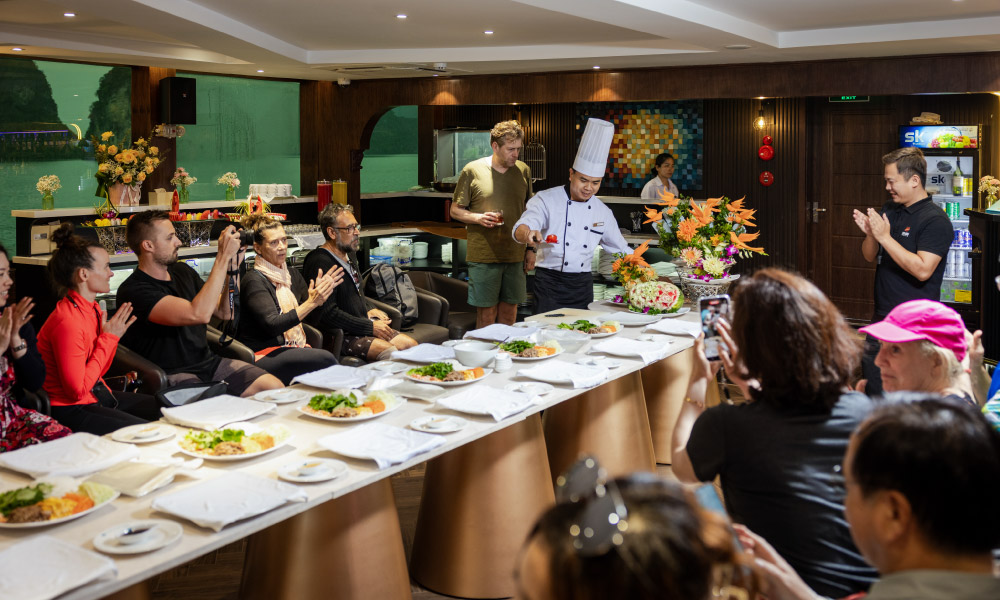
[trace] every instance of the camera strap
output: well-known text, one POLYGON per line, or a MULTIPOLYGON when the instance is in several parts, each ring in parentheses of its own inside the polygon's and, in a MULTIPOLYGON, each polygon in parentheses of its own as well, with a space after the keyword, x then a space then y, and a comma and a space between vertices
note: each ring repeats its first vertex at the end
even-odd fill
MULTIPOLYGON (((238 266, 237 269, 228 269, 227 289, 230 317, 223 325, 219 341, 220 346, 225 347, 231 345, 234 340, 233 334, 238 326, 239 319, 240 305, 239 292, 237 283, 238 279, 238 266)), ((229 266, 232 267, 232 261, 229 266)))

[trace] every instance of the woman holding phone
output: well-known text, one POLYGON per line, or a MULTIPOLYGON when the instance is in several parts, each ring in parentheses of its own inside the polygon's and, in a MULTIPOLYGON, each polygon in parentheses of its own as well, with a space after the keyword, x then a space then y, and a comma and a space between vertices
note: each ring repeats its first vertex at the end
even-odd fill
POLYGON ((853 544, 843 512, 845 489, 840 469, 851 433, 872 410, 872 401, 862 393, 851 391, 849 382, 860 359, 860 343, 834 305, 815 285, 796 275, 777 269, 762 269, 736 288, 730 305, 731 325, 723 316, 715 323, 721 340, 719 360, 708 361, 703 338, 696 341, 694 367, 686 399, 674 429, 673 472, 683 483, 711 482, 719 475, 728 511, 735 521, 763 535, 812 587, 823 596, 840 597, 866 590, 877 577, 853 544), (745 394, 748 403, 705 408, 706 394, 721 364, 745 394))

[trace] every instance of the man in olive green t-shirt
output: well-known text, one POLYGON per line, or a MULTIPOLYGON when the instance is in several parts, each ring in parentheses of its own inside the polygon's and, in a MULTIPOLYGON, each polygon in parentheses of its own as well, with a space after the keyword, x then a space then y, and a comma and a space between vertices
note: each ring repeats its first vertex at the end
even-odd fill
POLYGON ((466 164, 460 174, 450 211, 452 218, 467 224, 467 258, 469 270, 469 304, 477 307, 477 329, 498 322, 511 325, 515 322, 517 305, 526 299, 525 273, 534 266, 535 255, 534 248, 522 246, 512 238, 511 228, 525 210, 526 201, 533 195, 529 167, 518 159, 523 143, 523 131, 516 120, 498 123, 491 131, 492 155, 466 164))

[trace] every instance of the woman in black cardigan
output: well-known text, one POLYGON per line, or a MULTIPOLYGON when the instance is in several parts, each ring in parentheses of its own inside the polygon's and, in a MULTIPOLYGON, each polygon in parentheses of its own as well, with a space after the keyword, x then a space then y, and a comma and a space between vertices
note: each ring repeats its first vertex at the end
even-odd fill
POLYGON ((296 269, 288 269, 286 264, 287 242, 284 230, 280 222, 263 215, 255 214, 243 219, 243 226, 254 233, 254 249, 256 253, 254 268, 241 277, 241 314, 236 338, 254 351, 257 357, 256 364, 282 380, 287 386, 296 375, 315 371, 336 364, 336 358, 329 351, 307 347, 305 333, 301 324, 305 316, 322 305, 342 280, 343 273, 341 269, 320 275, 308 285, 296 269))

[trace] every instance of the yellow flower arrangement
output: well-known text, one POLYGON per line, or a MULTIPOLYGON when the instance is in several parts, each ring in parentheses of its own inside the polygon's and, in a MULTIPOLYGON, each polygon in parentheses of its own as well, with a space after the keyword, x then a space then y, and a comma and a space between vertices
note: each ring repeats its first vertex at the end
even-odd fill
POLYGON ((95 195, 101 197, 108 197, 107 187, 117 183, 129 185, 139 185, 160 165, 159 150, 156 146, 151 146, 146 139, 140 137, 128 148, 120 148, 114 144, 104 144, 115 136, 111 130, 102 133, 99 140, 92 136, 98 168, 95 176, 98 181, 98 188, 95 195))
POLYGON ((612 267, 612 273, 622 286, 626 288, 637 283, 656 280, 657 276, 655 272, 641 256, 649 248, 649 242, 645 241, 630 254, 618 253, 612 267))
POLYGON ((759 237, 759 232, 749 233, 747 227, 756 227, 754 221, 755 209, 744 208, 745 197, 733 202, 726 197, 710 198, 700 203, 689 198, 676 197, 669 192, 664 192, 658 205, 666 209, 646 207, 647 223, 654 222, 663 249, 682 259, 690 270, 689 277, 705 281, 728 277, 730 269, 735 265, 737 256, 747 257, 754 253, 765 255, 763 247, 752 247, 747 244, 759 237), (663 221, 669 222, 671 226, 667 228, 663 221))

